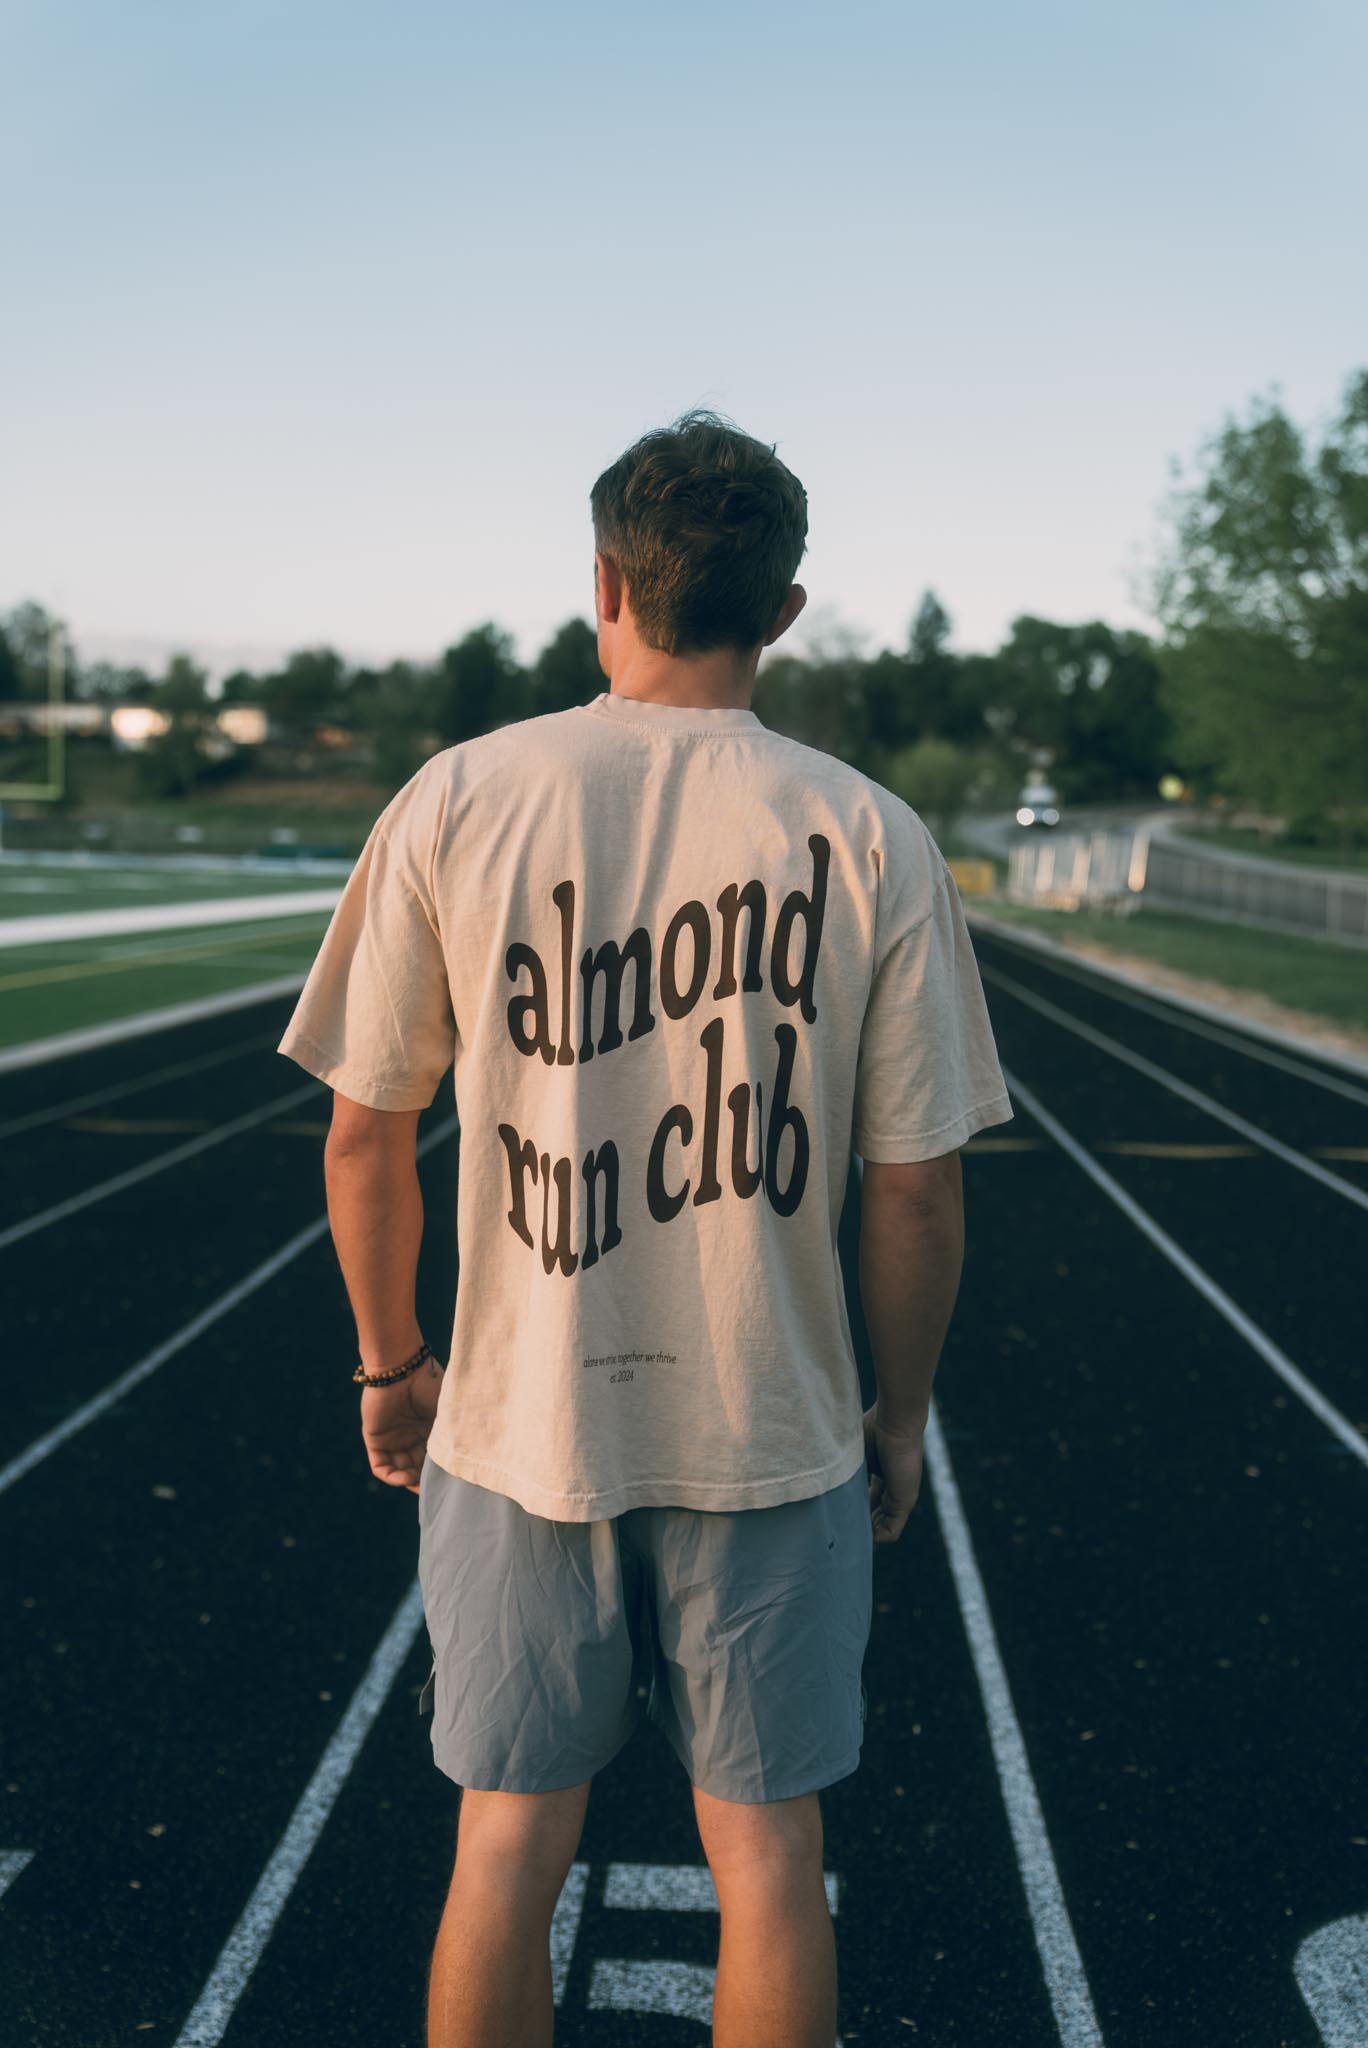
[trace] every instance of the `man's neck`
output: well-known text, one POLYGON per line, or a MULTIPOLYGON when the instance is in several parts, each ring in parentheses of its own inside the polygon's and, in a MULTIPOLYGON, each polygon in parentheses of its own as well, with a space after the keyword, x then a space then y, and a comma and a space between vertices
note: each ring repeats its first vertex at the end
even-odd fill
POLYGON ((610 693, 638 700, 704 708, 750 709, 755 677, 754 667, 723 653, 686 661, 655 655, 644 655, 640 650, 616 668, 609 683, 610 693))

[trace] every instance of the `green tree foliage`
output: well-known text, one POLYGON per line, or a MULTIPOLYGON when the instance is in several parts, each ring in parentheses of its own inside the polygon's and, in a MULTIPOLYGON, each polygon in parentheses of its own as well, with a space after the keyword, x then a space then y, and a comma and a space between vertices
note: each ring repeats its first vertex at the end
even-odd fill
POLYGON ((4 627, 0 624, 0 702, 13 702, 22 699, 23 681, 21 667, 4 627))
POLYGON ((357 732, 370 734, 373 751, 373 767, 376 779, 397 789, 415 773, 437 745, 434 671, 422 664, 399 660, 382 670, 359 669, 352 677, 348 693, 348 721, 357 732))
POLYGON ((149 739, 136 755, 136 783, 142 793, 157 796, 183 796, 193 788, 207 762, 201 750, 202 737, 213 715, 207 691, 207 674, 186 654, 175 654, 168 663, 165 674, 153 692, 152 705, 170 719, 166 731, 149 739))
POLYGON ((443 745, 456 744, 524 715, 528 683, 515 657, 512 637, 491 622, 472 630, 441 656, 434 710, 436 727, 443 745))
POLYGON ((885 784, 917 811, 940 844, 946 841, 966 803, 979 773, 973 755, 965 748, 945 739, 929 736, 896 751, 886 763, 885 784))
POLYGON ((346 665, 342 657, 329 647, 296 651, 288 659, 283 669, 261 679, 258 700, 289 739, 306 739, 316 726, 326 723, 344 723, 346 714, 346 665))
POLYGON ((538 656, 531 671, 531 704, 535 713, 549 713, 588 702, 608 686, 599 662, 597 629, 581 618, 573 618, 560 627, 538 656))
POLYGON ((12 701, 47 701, 50 691, 50 664, 53 635, 56 631, 63 665, 62 694, 68 702, 80 695, 81 670, 66 626, 36 601, 26 601, 13 608, 4 619, 5 659, 0 665, 0 694, 12 701))
POLYGON ((966 662, 948 648, 952 620, 932 590, 924 591, 910 628, 906 652, 884 650, 865 663, 863 682, 868 740, 881 760, 921 738, 934 736, 973 746, 984 734, 982 705, 966 662))
POLYGON ((809 659, 784 653, 761 659, 751 700, 758 717, 773 729, 852 763, 862 758, 869 746, 868 707, 864 689, 865 665, 849 637, 840 631, 828 634, 809 659))
POLYGON ((1284 816, 1300 836, 1349 842, 1368 833, 1368 369, 1348 379, 1338 416, 1315 451, 1274 397, 1254 399, 1245 422, 1231 419, 1202 445, 1194 479, 1175 483, 1166 507, 1168 530, 1153 576, 1151 604, 1166 629, 1160 660, 1183 768, 1219 788, 1284 816))
POLYGON ((1072 801, 1153 792, 1170 759, 1169 719, 1162 703, 1162 676, 1155 653, 1144 634, 1115 630, 1100 621, 1066 625, 1022 614, 1012 622, 1008 640, 993 659, 996 680, 982 679, 984 714, 989 729, 1025 759, 1033 753, 1050 755, 1061 794, 1072 801))

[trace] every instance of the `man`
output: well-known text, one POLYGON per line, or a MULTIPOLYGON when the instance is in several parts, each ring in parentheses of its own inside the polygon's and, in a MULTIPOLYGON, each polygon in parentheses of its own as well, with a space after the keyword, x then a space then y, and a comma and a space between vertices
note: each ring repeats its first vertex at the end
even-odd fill
POLYGON ((586 705, 516 722, 436 754, 380 815, 344 891, 280 1049, 336 1091, 326 1164, 330 1219, 369 1378, 421 1367, 362 1390, 362 1429, 374 1474, 419 1495, 420 1575, 434 1664, 425 1692, 436 1764, 462 1788, 456 1866, 429 1979, 429 2048, 540 2048, 552 2039, 549 1923, 579 1841, 591 1781, 648 1717, 685 1767, 722 1914, 712 2033, 718 2048, 831 2048, 837 2027, 835 1935, 823 1888, 820 1790, 858 1767, 875 1542, 897 1540, 917 1499, 931 1382, 958 1285, 963 1241, 958 1148, 973 1131, 1011 1116, 957 892, 936 846, 907 804, 844 762, 766 728, 749 706, 759 656, 802 611, 807 496, 774 451, 701 411, 640 439, 592 489, 599 661, 611 686, 586 705), (415 1168, 415 1126, 454 1057, 459 1130, 457 1311, 446 1368, 424 1357, 413 1302, 422 1208, 415 1168), (859 1267, 879 1398, 863 1415, 836 1245, 852 1145, 864 1161, 859 1267))

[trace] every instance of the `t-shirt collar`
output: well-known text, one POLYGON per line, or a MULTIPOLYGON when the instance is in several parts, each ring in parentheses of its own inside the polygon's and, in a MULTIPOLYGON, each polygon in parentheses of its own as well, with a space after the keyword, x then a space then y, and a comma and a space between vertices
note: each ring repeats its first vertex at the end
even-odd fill
POLYGON ((754 710, 744 707, 712 707, 700 705, 670 703, 632 697, 606 689, 582 708, 630 723, 666 730, 697 731, 765 729, 754 710))

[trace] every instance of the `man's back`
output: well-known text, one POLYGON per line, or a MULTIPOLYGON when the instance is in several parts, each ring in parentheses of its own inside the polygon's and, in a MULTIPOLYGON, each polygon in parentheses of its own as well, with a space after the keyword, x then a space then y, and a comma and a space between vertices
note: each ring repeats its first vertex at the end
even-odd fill
POLYGON ((450 1358, 427 1451, 437 1464, 556 1520, 593 1520, 651 1503, 732 1510, 808 1497, 840 1485, 865 1463, 860 1393, 835 1242, 853 1145, 868 1160, 917 1160, 947 1152, 1009 1112, 954 883, 923 825, 900 799, 844 762, 768 729, 753 711, 665 703, 604 692, 590 704, 505 726, 434 756, 385 809, 358 862, 280 1049, 344 1093, 386 1109, 426 1105, 453 1055, 459 1123, 459 1284, 450 1358))

